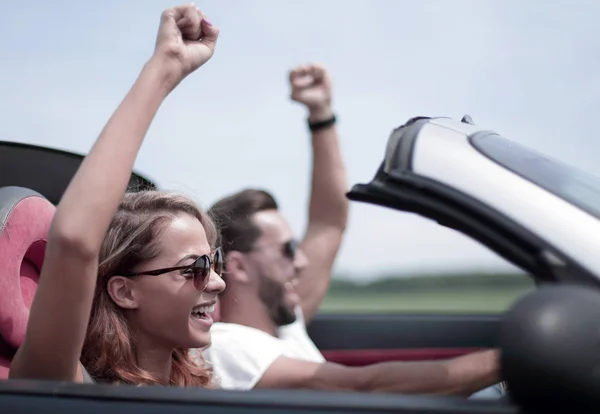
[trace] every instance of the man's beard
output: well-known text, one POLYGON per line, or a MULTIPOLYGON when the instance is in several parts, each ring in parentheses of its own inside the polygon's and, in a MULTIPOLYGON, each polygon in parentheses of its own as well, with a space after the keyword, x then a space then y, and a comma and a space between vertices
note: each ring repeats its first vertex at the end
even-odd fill
POLYGON ((266 308, 272 321, 277 327, 287 325, 295 322, 296 318, 295 309, 289 306, 285 303, 285 287, 275 281, 261 274, 259 290, 259 296, 266 308))

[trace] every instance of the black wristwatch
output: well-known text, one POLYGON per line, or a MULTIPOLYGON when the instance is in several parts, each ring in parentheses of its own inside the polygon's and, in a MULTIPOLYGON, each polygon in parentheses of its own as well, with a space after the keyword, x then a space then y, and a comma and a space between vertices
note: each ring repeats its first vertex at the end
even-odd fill
POLYGON ((333 114, 330 118, 325 120, 316 122, 312 122, 308 119, 308 125, 311 132, 313 132, 331 127, 332 126, 337 122, 336 116, 333 114))

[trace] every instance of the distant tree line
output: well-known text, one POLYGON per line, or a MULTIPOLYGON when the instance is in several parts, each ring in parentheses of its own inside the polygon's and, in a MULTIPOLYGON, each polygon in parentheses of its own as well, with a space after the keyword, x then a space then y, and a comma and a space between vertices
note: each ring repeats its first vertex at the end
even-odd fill
POLYGON ((468 274, 436 274, 432 275, 398 276, 390 275, 379 278, 367 284, 352 281, 340 276, 333 278, 329 294, 372 293, 425 290, 474 289, 481 288, 485 289, 502 288, 526 288, 534 284, 532 278, 526 274, 504 273, 470 273, 468 274))

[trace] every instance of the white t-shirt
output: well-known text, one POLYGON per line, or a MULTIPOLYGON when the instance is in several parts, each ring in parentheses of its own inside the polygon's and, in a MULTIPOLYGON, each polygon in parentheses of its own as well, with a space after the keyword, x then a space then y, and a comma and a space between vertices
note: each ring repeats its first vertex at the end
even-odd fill
POLYGON ((314 362, 325 362, 324 358, 308 335, 301 309, 297 307, 296 311, 297 317, 296 322, 278 329, 277 338, 257 329, 242 325, 229 323, 215 323, 211 329, 212 345, 203 352, 204 357, 210 362, 220 386, 225 389, 246 390, 252 389, 275 360, 282 356, 314 362))

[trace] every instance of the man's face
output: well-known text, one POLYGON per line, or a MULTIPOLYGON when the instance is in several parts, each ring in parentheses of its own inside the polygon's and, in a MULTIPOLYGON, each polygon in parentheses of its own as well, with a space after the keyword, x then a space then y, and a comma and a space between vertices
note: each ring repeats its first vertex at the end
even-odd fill
POLYGON ((262 233, 254 245, 252 251, 248 253, 248 258, 251 262, 250 268, 252 273, 250 277, 257 281, 257 288, 258 294, 266 309, 276 326, 286 325, 295 321, 296 316, 294 311, 300 300, 295 288, 298 282, 298 274, 300 269, 305 266, 307 262, 306 257, 300 249, 295 248, 292 232, 287 222, 277 210, 267 210, 254 214, 253 221, 262 233))

